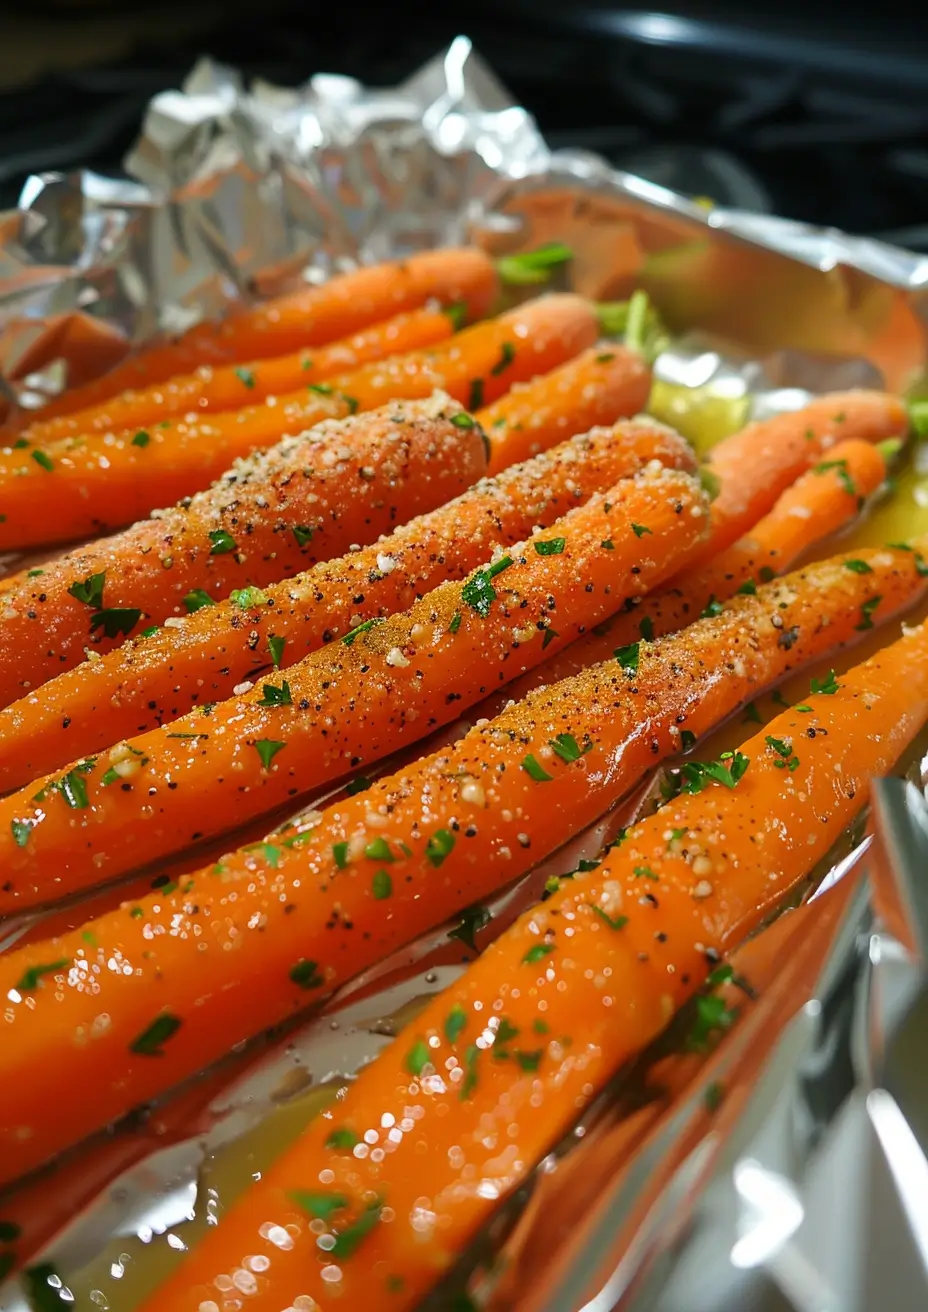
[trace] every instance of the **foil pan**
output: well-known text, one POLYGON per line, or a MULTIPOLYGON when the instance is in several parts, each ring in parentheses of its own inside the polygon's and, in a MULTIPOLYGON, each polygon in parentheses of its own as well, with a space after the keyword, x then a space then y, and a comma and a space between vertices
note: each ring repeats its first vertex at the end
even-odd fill
MULTIPOLYGON (((462 37, 398 89, 373 91, 348 78, 318 75, 296 90, 244 84, 234 71, 202 60, 181 90, 156 96, 126 166, 129 182, 83 172, 29 178, 17 209, 0 216, 0 382, 7 407, 39 408, 45 399, 110 367, 137 343, 181 329, 230 305, 363 262, 470 238, 501 255, 557 238, 574 248, 569 285, 602 300, 645 287, 675 337, 656 365, 659 378, 681 390, 705 389, 755 416, 801 405, 810 393, 864 383, 920 391, 928 379, 928 259, 882 244, 763 216, 705 208, 581 153, 549 151, 527 111, 518 107, 462 37)), ((809 884, 804 899, 736 954, 738 1022, 710 1052, 684 1052, 675 1027, 616 1080, 478 1239, 426 1305, 431 1312, 475 1306, 529 1312, 747 1312, 866 1312, 878 1303, 894 1312, 928 1307, 928 1010, 924 966, 928 929, 928 825, 922 741, 898 778, 877 783, 871 810, 809 884)), ((147 1287, 145 1254, 159 1248, 162 1273, 217 1210, 435 990, 451 981, 470 953, 447 925, 352 984, 309 1018, 233 1054, 217 1069, 87 1144, 0 1199, 30 1215, 30 1263, 63 1305, 128 1312, 147 1287)), ((496 901, 489 923, 466 926, 479 949, 501 931, 553 874, 594 853, 650 794, 645 780, 639 794, 496 901)), ((0 949, 83 917, 80 906, 0 924, 0 949)), ((0 1283, 0 1311, 26 1312, 32 1305, 27 1280, 0 1283)))

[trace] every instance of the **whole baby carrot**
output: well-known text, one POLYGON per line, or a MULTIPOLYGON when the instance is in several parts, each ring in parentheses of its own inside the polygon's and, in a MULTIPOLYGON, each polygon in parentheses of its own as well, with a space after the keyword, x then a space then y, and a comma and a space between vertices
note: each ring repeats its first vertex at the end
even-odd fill
POLYGON ((461 711, 562 646, 670 574, 703 531, 708 518, 705 495, 692 475, 658 466, 618 484, 474 572, 464 584, 445 582, 404 612, 378 623, 368 622, 289 669, 286 679, 270 678, 231 699, 119 744, 111 752, 72 763, 61 775, 49 776, 0 801, 0 866, 4 873, 0 915, 80 890, 224 832, 386 756, 458 717, 461 711), (647 525, 647 545, 640 541, 640 526, 647 525))
POLYGON ((691 565, 701 564, 735 541, 772 508, 777 498, 805 471, 821 461, 835 442, 857 438, 872 442, 904 437, 909 429, 909 417, 903 402, 890 394, 864 390, 825 394, 799 410, 752 423, 713 447, 705 465, 720 487, 713 505, 713 528, 709 539, 697 552, 691 565))
MULTIPOLYGON (((66 671, 0 712, 0 792, 13 788, 68 761, 181 715, 195 705, 228 697, 239 683, 268 667, 287 668, 310 651, 360 623, 401 610, 444 578, 462 578, 497 546, 517 542, 596 492, 656 460, 668 466, 693 469, 692 453, 680 437, 655 422, 639 420, 600 429, 469 490, 460 497, 394 531, 373 546, 319 566, 287 582, 239 593, 236 599, 201 609, 144 638, 133 638, 97 659, 78 663, 86 638, 78 621, 75 646, 55 648, 56 667, 66 671)), ((548 428, 534 430, 548 442, 572 423, 582 433, 590 424, 615 419, 625 401, 624 364, 618 355, 610 362, 597 350, 543 377, 512 399, 509 414, 516 419, 536 394, 548 428), (551 386, 550 380, 569 372, 576 390, 551 386)), ((47 574, 34 577, 18 576, 19 602, 0 586, 0 603, 26 614, 35 609, 34 592, 49 597, 47 574)), ((34 685, 45 674, 31 635, 7 651, 7 661, 27 659, 17 678, 34 685)), ((459 461, 468 458, 467 434, 462 428, 459 461)), ((440 480, 435 489, 437 502, 448 489, 440 480)), ((319 537, 302 547, 311 552, 319 537)))
POLYGON ((287 394, 368 362, 437 344, 451 336, 462 320, 464 306, 447 310, 422 308, 374 324, 345 339, 311 351, 303 350, 241 365, 202 365, 199 369, 141 389, 122 392, 97 405, 31 424, 21 438, 38 447, 73 435, 147 428, 176 415, 236 410, 269 397, 287 394))
MULTIPOLYGON (((750 593, 760 584, 785 571, 811 546, 826 539, 857 518, 862 502, 882 485, 887 470, 882 447, 855 440, 839 443, 829 453, 829 459, 813 467, 782 494, 771 511, 744 536, 705 565, 684 571, 674 579, 671 587, 654 592, 633 609, 615 616, 609 623, 584 636, 539 669, 527 673, 507 689, 507 696, 520 697, 542 682, 564 678, 607 657, 617 646, 665 635, 714 610, 737 592, 750 593)), ((850 567, 863 569, 865 564, 852 562, 850 567)))
POLYGON ((220 322, 208 321, 193 327, 180 338, 144 348, 99 379, 69 391, 42 409, 43 420, 96 404, 129 388, 143 388, 204 365, 261 358, 328 344, 396 314, 418 308, 434 299, 445 306, 465 302, 471 318, 478 319, 489 312, 500 288, 495 266, 485 253, 474 248, 453 248, 419 253, 406 260, 362 267, 319 284, 234 312, 220 322))
POLYGON ((464 330, 443 346, 365 365, 316 385, 236 411, 221 413, 201 421, 166 420, 141 434, 131 429, 115 434, 86 434, 38 448, 29 445, 0 454, 0 550, 63 541, 119 527, 210 484, 238 458, 273 445, 286 435, 301 432, 326 417, 374 408, 399 399, 423 399, 439 388, 472 410, 503 395, 513 384, 546 372, 593 344, 600 333, 597 308, 580 297, 565 294, 541 297, 497 318, 464 330))
POLYGON ((0 584, 0 701, 8 703, 91 653, 110 650, 126 636, 176 613, 185 614, 228 595, 232 588, 254 587, 345 551, 352 543, 367 543, 416 512, 437 506, 472 483, 486 465, 482 432, 446 395, 425 401, 395 404, 364 416, 319 425, 302 437, 287 439, 271 451, 238 463, 224 479, 184 504, 125 531, 0 584))
MULTIPOLYGON (((448 989, 441 993, 260 1178, 142 1307, 144 1312, 198 1312, 230 1288, 247 1293, 247 1308, 270 1312, 299 1303, 408 1310, 451 1268, 475 1232, 557 1143, 617 1069, 663 1030, 672 1014, 708 980, 722 952, 742 941, 812 871, 866 802, 871 778, 891 769, 928 717, 928 628, 924 624, 842 678, 841 683, 778 717, 733 755, 726 779, 691 769, 682 795, 633 828, 595 871, 577 874, 542 904, 527 911, 448 989)), ((564 767, 583 774, 580 761, 564 767)))
POLYGON ((913 551, 862 552, 873 572, 849 572, 842 558, 814 565, 731 602, 725 610, 653 645, 644 643, 570 680, 538 690, 454 744, 287 830, 202 871, 111 911, 73 932, 0 955, 0 994, 7 999, 5 1042, 0 1048, 0 1183, 10 1180, 228 1052, 235 1044, 298 1011, 424 931, 514 880, 599 817, 653 766, 703 734, 762 688, 916 600, 927 589, 913 551), (88 1096, 61 1099, 63 1081, 88 1096))

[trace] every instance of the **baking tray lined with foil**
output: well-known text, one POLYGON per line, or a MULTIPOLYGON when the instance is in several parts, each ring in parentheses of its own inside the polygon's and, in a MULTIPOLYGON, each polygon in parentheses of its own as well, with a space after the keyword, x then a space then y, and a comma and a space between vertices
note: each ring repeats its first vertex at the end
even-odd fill
MULTIPOLYGON (((811 392, 876 383, 918 394, 925 373, 928 261, 900 250, 756 216, 707 210, 578 153, 549 152, 532 122, 462 39, 397 90, 373 92, 348 79, 317 75, 304 88, 243 87, 234 73, 204 61, 181 91, 156 97, 128 163, 132 184, 86 174, 30 179, 17 210, 0 218, 0 370, 8 403, 30 406, 113 363, 131 345, 184 327, 235 299, 262 295, 349 265, 472 238, 501 255, 557 239, 573 249, 569 285, 594 299, 617 299, 644 288, 674 336, 657 363, 656 407, 672 422, 723 427, 802 404, 811 392)), ((427 1306, 448 1308, 464 1289, 479 1306, 539 1309, 786 1307, 866 1309, 879 1289, 892 1307, 925 1306, 926 1264, 921 1201, 918 1047, 924 908, 917 882, 928 842, 918 759, 905 763, 915 784, 882 784, 872 815, 816 880, 817 894, 743 947, 728 1008, 734 1021, 721 1043, 692 1048, 690 1013, 617 1081, 466 1254, 427 1306)), ((19 1188, 32 1191, 40 1253, 77 1306, 130 1308, 204 1225, 428 996, 458 973, 470 939, 483 947, 556 874, 593 854, 626 817, 632 800, 479 917, 444 928, 352 985, 306 1022, 230 1056, 226 1064, 19 1188)), ((28 1294, 14 1281, 0 1291, 2 1310, 28 1308, 28 1294)), ((36 929, 35 919, 0 926, 3 946, 36 929)), ((916 499, 921 487, 917 457, 902 494, 916 499)))

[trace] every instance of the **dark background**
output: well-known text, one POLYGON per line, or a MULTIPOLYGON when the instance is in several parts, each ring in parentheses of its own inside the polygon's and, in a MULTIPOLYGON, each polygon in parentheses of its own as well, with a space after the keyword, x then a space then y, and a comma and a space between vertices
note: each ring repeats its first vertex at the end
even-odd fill
POLYGON ((345 72, 372 84, 395 85, 462 31, 537 120, 552 146, 582 146, 668 186, 726 203, 841 227, 928 250, 928 7, 913 4, 779 3, 667 3, 656 13, 590 0, 516 0, 336 5, 286 0, 197 0, 151 4, 114 0, 0 1, 0 205, 12 205, 28 172, 86 166, 117 173, 151 94, 178 84, 202 52, 280 84, 294 84, 318 71, 345 72))

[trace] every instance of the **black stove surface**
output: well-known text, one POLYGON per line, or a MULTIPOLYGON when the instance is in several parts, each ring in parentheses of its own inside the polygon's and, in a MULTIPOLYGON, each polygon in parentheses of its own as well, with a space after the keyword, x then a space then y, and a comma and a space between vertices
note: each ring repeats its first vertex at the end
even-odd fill
MULTIPOLYGON (((234 1, 194 39, 170 41, 171 5, 158 10, 164 38, 117 62, 60 74, 0 95, 0 206, 12 205, 28 173, 84 165, 106 173, 117 173, 149 99, 158 90, 178 85, 202 52, 280 84, 296 84, 317 71, 345 72, 377 86, 398 83, 463 30, 514 95, 535 115, 551 146, 583 147, 665 186, 724 204, 835 226, 928 251, 928 17, 909 20, 889 4, 880 27, 870 8, 869 28, 845 5, 828 21, 803 19, 801 5, 777 9, 775 18, 740 20, 736 11, 637 13, 592 0, 568 8, 556 0, 474 0, 457 14, 452 6, 417 7, 407 18, 403 4, 348 3, 338 9, 270 0, 257 9, 234 1)), ((66 40, 73 18, 58 20, 59 39, 66 40)))

